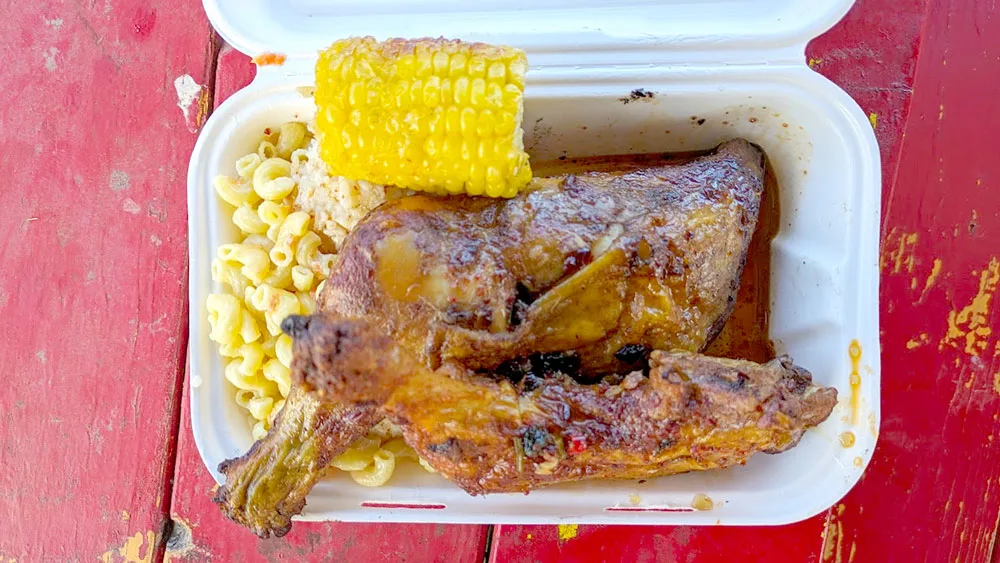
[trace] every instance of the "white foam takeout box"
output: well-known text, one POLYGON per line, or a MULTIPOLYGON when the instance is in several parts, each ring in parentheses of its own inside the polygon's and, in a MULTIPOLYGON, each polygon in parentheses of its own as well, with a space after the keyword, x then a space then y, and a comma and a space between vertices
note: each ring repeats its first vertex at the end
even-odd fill
POLYGON ((237 235, 211 185, 215 174, 232 174, 235 159, 255 149, 265 127, 311 118, 316 108, 295 89, 312 83, 317 52, 339 37, 373 34, 376 38, 441 36, 513 45, 527 50, 529 60, 524 117, 527 146, 534 160, 579 156, 707 149, 728 138, 744 137, 762 146, 768 154, 780 186, 781 227, 772 244, 770 336, 778 349, 812 371, 817 383, 838 388, 841 401, 827 422, 806 434, 798 447, 780 455, 757 455, 744 467, 648 480, 583 482, 518 494, 471 497, 442 478, 406 461, 387 487, 364 488, 342 473, 321 481, 309 496, 301 520, 444 522, 710 524, 739 525, 791 523, 819 513, 840 499, 858 480, 874 450, 879 424, 880 370, 878 286, 878 234, 881 189, 878 149, 869 120, 847 94, 805 64, 804 45, 842 18, 854 0, 649 0, 520 2, 436 0, 204 0, 208 16, 223 38, 244 54, 281 53, 289 56, 285 65, 260 67, 254 81, 222 104, 204 126, 193 153, 188 176, 190 268, 190 350, 191 412, 196 444, 212 476, 221 481, 218 463, 247 451, 252 440, 245 416, 234 403, 234 390, 224 379, 220 356, 210 339, 204 304, 207 294, 222 289, 211 281, 210 262, 220 244, 234 240, 237 235), (856 408, 852 410, 852 361, 848 348, 855 339, 863 352, 855 381, 856 408), (700 492, 715 501, 713 510, 694 511, 691 500, 700 492), (623 104, 636 88, 654 95, 623 104), (853 432, 855 445, 844 448, 839 437, 853 432))

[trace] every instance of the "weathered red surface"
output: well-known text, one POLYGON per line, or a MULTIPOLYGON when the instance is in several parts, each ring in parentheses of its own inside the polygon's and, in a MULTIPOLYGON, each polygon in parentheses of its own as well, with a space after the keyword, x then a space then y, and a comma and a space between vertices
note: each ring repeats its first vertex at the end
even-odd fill
MULTIPOLYGON (((193 440, 187 394, 185 386, 178 442, 178 455, 171 515, 174 521, 173 541, 167 545, 167 557, 173 560, 198 561, 210 559, 245 562, 285 560, 330 561, 421 561, 448 563, 479 563, 486 549, 488 526, 362 524, 344 523, 296 523, 289 534, 282 538, 262 540, 226 519, 211 501, 215 483, 202 462, 193 440)), ((220 103, 252 80, 255 68, 246 57, 226 47, 219 57, 215 102, 220 103)))
MULTIPOLYGON (((76 4, 11 2, 0 19, 0 53, 6 62, 0 77, 0 128, 6 135, 0 158, 0 210, 0 382, 0 562, 42 560, 186 560, 479 561, 485 551, 486 527, 300 524, 284 539, 261 541, 223 519, 209 501, 213 483, 194 448, 187 411, 180 412, 186 328, 186 231, 184 174, 197 127, 209 108, 206 90, 182 111, 173 81, 187 74, 196 85, 211 85, 215 45, 199 1, 90 1, 76 4), (169 545, 161 532, 168 513, 175 521, 169 545)), ((847 19, 808 48, 811 65, 846 88, 874 118, 884 164, 882 297, 883 419, 876 456, 858 487, 824 516, 778 528, 721 528, 498 526, 492 544, 492 560, 506 561, 990 561, 1000 512, 1000 455, 994 445, 1000 408, 1000 306, 1000 166, 994 138, 999 127, 1000 19, 990 3, 955 0, 861 0, 847 19)), ((247 58, 231 52, 220 57, 215 83, 219 100, 243 86, 253 73, 247 58)))
POLYGON ((186 225, 185 170, 199 119, 197 88, 186 121, 173 82, 186 74, 196 84, 208 84, 214 55, 209 27, 199 1, 123 0, 115 2, 3 2, 0 20, 0 130, 3 134, 0 173, 0 382, 0 561, 92 561, 100 559, 150 561, 156 557, 169 500, 169 479, 173 469, 183 351, 186 337, 186 225))

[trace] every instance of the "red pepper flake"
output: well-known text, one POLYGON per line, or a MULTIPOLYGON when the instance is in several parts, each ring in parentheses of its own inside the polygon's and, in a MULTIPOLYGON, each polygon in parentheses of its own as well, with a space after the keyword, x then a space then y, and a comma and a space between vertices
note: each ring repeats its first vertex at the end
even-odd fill
POLYGON ((571 436, 568 443, 567 452, 572 455, 581 453, 587 449, 587 445, 585 437, 581 436, 571 436))
POLYGON ((271 134, 271 130, 269 127, 264 129, 264 135, 269 135, 271 134))
POLYGON ((287 58, 285 54, 271 53, 263 53, 252 58, 252 62, 258 66, 279 65, 277 66, 283 65, 287 58))

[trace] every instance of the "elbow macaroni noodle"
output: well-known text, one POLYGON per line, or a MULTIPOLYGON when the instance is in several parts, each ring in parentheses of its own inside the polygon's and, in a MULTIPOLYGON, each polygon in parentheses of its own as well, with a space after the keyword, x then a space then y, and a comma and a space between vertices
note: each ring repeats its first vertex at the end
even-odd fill
MULTIPOLYGON (((237 160, 235 165, 236 177, 218 176, 213 186, 219 197, 233 208, 231 220, 241 233, 241 242, 220 245, 212 265, 212 279, 222 286, 222 292, 209 295, 205 304, 211 329, 209 338, 217 343, 225 364, 224 376, 235 387, 234 400, 247 413, 254 441, 263 438, 274 423, 283 406, 291 388, 292 339, 280 331, 281 320, 291 314, 310 314, 316 309, 316 296, 337 260, 335 253, 324 253, 322 237, 312 229, 312 215, 303 211, 296 211, 293 206, 297 185, 292 175, 292 162, 302 163, 307 158, 305 148, 311 139, 303 123, 288 122, 260 142, 256 151, 237 160)), ((361 486, 381 486, 391 478, 400 459, 412 459, 429 468, 404 441, 398 428, 384 420, 330 464, 348 473, 361 486)))

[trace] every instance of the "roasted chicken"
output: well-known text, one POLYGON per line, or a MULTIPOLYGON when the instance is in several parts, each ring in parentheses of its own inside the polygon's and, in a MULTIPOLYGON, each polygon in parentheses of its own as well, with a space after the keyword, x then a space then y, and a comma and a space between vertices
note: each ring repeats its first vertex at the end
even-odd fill
POLYGON ((827 419, 836 403, 836 389, 813 386, 810 373, 783 357, 762 365, 747 361, 715 358, 689 352, 652 352, 647 375, 640 371, 609 377, 594 385, 581 385, 565 373, 531 373, 517 382, 490 374, 479 374, 450 361, 434 370, 419 363, 401 346, 363 322, 331 320, 323 316, 287 318, 283 328, 295 338, 294 374, 302 384, 339 403, 380 406, 402 430, 408 443, 442 475, 472 494, 520 492, 551 484, 584 479, 643 478, 744 464, 756 452, 779 453, 797 444, 805 431, 827 419))
POLYGON ((574 351, 584 369, 598 373, 622 368, 614 356, 626 344, 659 349, 701 350, 721 328, 733 306, 746 251, 755 228, 763 184, 763 152, 743 140, 722 144, 714 153, 681 165, 671 164, 624 173, 599 173, 535 179, 527 191, 510 200, 419 195, 389 202, 373 211, 344 242, 337 268, 332 273, 319 300, 321 313, 343 319, 363 319, 377 326, 425 364, 434 367, 447 360, 475 369, 492 369, 505 360, 537 353, 574 351))
MULTIPOLYGON (((343 242, 338 262, 319 297, 319 317, 328 322, 356 320, 396 343, 395 349, 409 358, 406 374, 418 368, 482 372, 518 376, 517 364, 532 356, 559 359, 582 377, 594 379, 644 365, 651 349, 700 352, 720 330, 732 309, 748 245, 755 228, 763 184, 763 152, 744 140, 729 141, 704 157, 622 172, 605 172, 534 179, 526 190, 511 200, 419 195, 388 202, 371 213, 343 242)), ((226 515, 264 535, 285 533, 288 515, 302 507, 305 495, 333 457, 374 422, 379 402, 356 401, 332 437, 309 441, 309 433, 324 432, 317 413, 347 409, 328 395, 319 409, 314 396, 299 392, 290 397, 270 434, 246 455, 219 467, 227 478, 217 497, 226 515)), ((311 368, 317 372, 327 369, 319 363, 311 368)))

